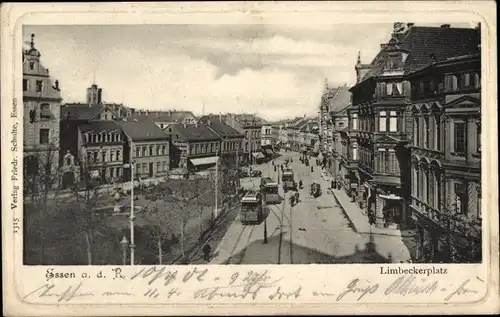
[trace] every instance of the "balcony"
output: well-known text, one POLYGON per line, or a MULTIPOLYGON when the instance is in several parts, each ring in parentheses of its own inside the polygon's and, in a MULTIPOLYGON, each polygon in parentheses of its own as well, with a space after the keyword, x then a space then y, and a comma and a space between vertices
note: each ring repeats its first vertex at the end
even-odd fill
POLYGON ((411 197, 411 202, 410 206, 415 216, 414 218, 418 218, 434 226, 446 231, 451 232, 466 238, 479 239, 481 238, 481 231, 482 222, 480 218, 473 217, 468 217, 463 214, 458 214, 450 210, 442 210, 440 211, 432 207, 426 203, 415 197, 411 197))

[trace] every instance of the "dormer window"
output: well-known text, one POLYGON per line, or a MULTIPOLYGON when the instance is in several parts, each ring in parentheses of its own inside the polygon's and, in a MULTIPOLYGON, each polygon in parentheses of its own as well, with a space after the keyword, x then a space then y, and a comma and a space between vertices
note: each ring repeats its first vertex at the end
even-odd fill
POLYGON ((30 70, 34 70, 34 62, 29 62, 29 66, 30 70))
POLYGON ((23 91, 27 91, 29 87, 29 83, 28 79, 23 79, 23 91))

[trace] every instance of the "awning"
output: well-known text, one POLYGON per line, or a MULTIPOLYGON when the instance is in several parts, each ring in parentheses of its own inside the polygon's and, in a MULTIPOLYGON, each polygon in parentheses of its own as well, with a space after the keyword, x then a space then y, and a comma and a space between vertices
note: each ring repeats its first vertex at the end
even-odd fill
POLYGON ((215 157, 208 157, 200 158, 190 159, 191 163, 196 166, 199 165, 214 164, 216 163, 218 158, 214 156, 215 157))
POLYGON ((391 195, 379 195, 379 197, 384 199, 391 200, 401 200, 401 197, 397 196, 393 194, 389 194, 391 195))
POLYGON ((264 156, 261 152, 256 152, 252 153, 252 156, 257 159, 261 159, 265 157, 264 156))

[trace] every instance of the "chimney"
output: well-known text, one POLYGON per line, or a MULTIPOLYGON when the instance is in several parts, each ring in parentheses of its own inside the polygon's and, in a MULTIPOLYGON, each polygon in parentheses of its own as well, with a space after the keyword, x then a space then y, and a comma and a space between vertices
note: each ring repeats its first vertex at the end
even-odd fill
POLYGON ((444 24, 440 26, 442 27, 440 28, 447 29, 445 28, 450 28, 450 24, 444 24))

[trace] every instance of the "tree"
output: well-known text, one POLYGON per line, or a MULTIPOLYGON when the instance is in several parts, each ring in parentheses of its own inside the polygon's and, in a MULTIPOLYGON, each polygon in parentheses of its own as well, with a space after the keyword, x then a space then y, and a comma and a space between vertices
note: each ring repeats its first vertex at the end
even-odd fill
POLYGON ((106 167, 106 163, 97 161, 89 160, 82 157, 78 161, 80 168, 80 175, 81 182, 75 182, 73 188, 73 192, 76 202, 75 208, 78 210, 79 215, 77 224, 77 228, 84 234, 86 243, 87 261, 87 265, 92 265, 93 259, 93 252, 95 241, 95 236, 100 227, 102 229, 102 222, 99 218, 98 207, 104 203, 106 199, 113 199, 112 195, 113 189, 109 186, 102 184, 103 177, 95 176, 94 172, 99 170, 103 171, 106 167))
MULTIPOLYGON (((24 176, 23 187, 25 202, 33 205, 35 210, 40 213, 40 219, 46 219, 48 215, 50 198, 56 194, 60 180, 59 159, 59 152, 57 140, 53 139, 46 146, 40 145, 28 152, 25 152, 23 171, 24 176)), ((39 253, 39 264, 45 264, 46 231, 50 228, 36 224, 31 225, 25 222, 27 231, 24 235, 28 238, 24 240, 28 243, 31 238, 35 242, 38 236, 40 246, 39 253)), ((25 206, 24 211, 28 210, 25 206)))
POLYGON ((451 197, 448 194, 446 201, 442 204, 441 213, 437 213, 435 216, 440 224, 447 230, 446 235, 449 261, 452 263, 473 263, 480 262, 482 254, 481 231, 481 220, 474 216, 475 215, 468 216, 464 213, 459 212, 457 201, 452 201, 451 197), (460 247, 460 240, 464 241, 466 244, 465 248, 460 247))
POLYGON ((146 197, 149 200, 160 200, 166 203, 166 205, 172 208, 171 215, 173 220, 177 221, 178 223, 181 235, 180 241, 181 245, 181 252, 184 257, 185 253, 185 249, 184 242, 185 230, 187 223, 194 214, 194 211, 199 201, 199 197, 206 194, 208 186, 202 186, 203 180, 199 179, 173 179, 163 183, 161 183, 157 186, 149 188, 146 197), (203 188, 205 188, 205 193, 203 193, 203 188))
POLYGON ((145 217, 149 220, 148 223, 151 227, 152 230, 150 232, 151 236, 157 245, 158 257, 158 261, 160 265, 162 265, 163 253, 162 254, 163 246, 163 242, 168 238, 168 234, 172 231, 172 221, 173 219, 171 206, 165 204, 165 199, 159 199, 150 203, 146 208, 144 212, 145 217))

